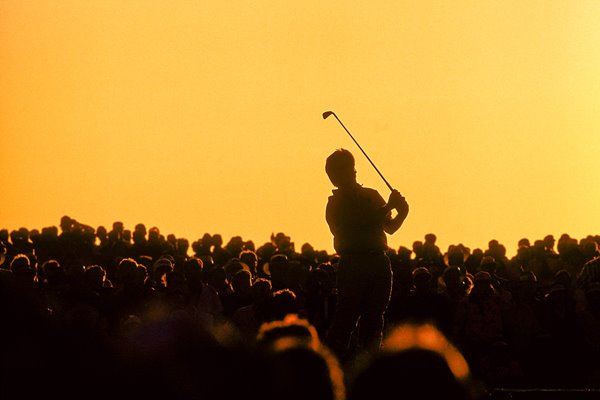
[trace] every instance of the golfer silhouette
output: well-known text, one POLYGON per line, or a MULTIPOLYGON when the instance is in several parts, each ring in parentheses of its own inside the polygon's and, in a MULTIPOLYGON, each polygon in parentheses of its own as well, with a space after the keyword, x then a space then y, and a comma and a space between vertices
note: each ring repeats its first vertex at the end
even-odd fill
POLYGON ((326 172, 333 185, 337 188, 329 198, 326 209, 326 220, 334 238, 334 248, 340 257, 337 272, 337 282, 338 296, 335 316, 326 338, 326 344, 343 360, 347 360, 353 356, 349 344, 353 332, 359 325, 358 350, 378 349, 381 343, 384 321, 383 317, 391 296, 392 276, 390 261, 386 254, 388 249, 386 233, 393 234, 400 228, 408 214, 409 207, 404 197, 396 190, 392 191, 387 202, 383 198, 376 190, 363 187, 357 183, 354 157, 348 150, 340 149, 333 152, 326 160, 326 172), (392 209, 397 209, 397 215, 392 217, 392 209))

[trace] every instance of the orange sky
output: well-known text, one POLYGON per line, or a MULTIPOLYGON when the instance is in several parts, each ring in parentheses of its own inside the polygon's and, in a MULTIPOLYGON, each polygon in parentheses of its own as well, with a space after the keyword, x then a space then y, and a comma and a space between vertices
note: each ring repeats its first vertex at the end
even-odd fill
POLYGON ((307 1, 299 3, 268 1, 205 2, 130 1, 1 1, 0 6, 0 228, 56 226, 64 214, 97 227, 121 219, 130 230, 138 221, 195 241, 205 233, 221 233, 226 240, 236 234, 262 245, 272 232, 286 232, 299 247, 304 241, 332 252, 332 240, 324 219, 324 209, 331 187, 324 172, 324 160, 335 148, 346 147, 356 155, 359 181, 387 196, 388 190, 335 120, 322 121, 321 112, 334 109, 389 181, 407 197, 412 209, 404 227, 389 240, 391 247, 410 244, 433 231, 442 247, 461 242, 470 247, 485 247, 492 237, 503 242, 511 254, 521 236, 536 240, 548 234, 568 233, 578 238, 597 233, 600 216, 597 155, 600 151, 600 1, 413 2, 307 1))

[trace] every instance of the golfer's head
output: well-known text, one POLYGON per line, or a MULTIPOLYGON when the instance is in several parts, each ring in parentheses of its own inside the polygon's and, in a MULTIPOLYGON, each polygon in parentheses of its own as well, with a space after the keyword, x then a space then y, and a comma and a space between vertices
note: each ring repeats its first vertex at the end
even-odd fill
POLYGON ((342 187, 347 186, 356 182, 356 178, 355 161, 353 155, 348 150, 342 149, 338 149, 331 154, 327 159, 325 168, 328 176, 333 185, 337 187, 342 187))

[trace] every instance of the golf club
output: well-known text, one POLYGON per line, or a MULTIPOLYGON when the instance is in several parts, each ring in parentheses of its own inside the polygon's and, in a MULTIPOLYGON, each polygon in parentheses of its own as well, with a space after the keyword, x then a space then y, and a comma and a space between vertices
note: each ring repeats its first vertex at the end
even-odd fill
POLYGON ((333 115, 344 129, 349 135, 359 148, 383 180, 390 190, 390 191, 394 191, 394 190, 379 170, 360 145, 355 139, 349 131, 338 117, 333 111, 327 111, 322 114, 323 115, 323 119, 327 119, 330 115, 333 115))

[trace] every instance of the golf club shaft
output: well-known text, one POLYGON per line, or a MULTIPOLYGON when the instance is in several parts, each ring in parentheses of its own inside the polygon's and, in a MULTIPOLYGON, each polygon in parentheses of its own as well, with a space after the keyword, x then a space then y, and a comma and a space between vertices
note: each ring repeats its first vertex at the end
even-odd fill
POLYGON ((390 190, 390 191, 394 191, 393 187, 389 183, 382 174, 367 154, 353 136, 334 112, 330 111, 326 111, 328 112, 323 113, 323 118, 326 119, 329 115, 333 115, 340 124, 352 139, 367 159, 371 164, 390 190))

